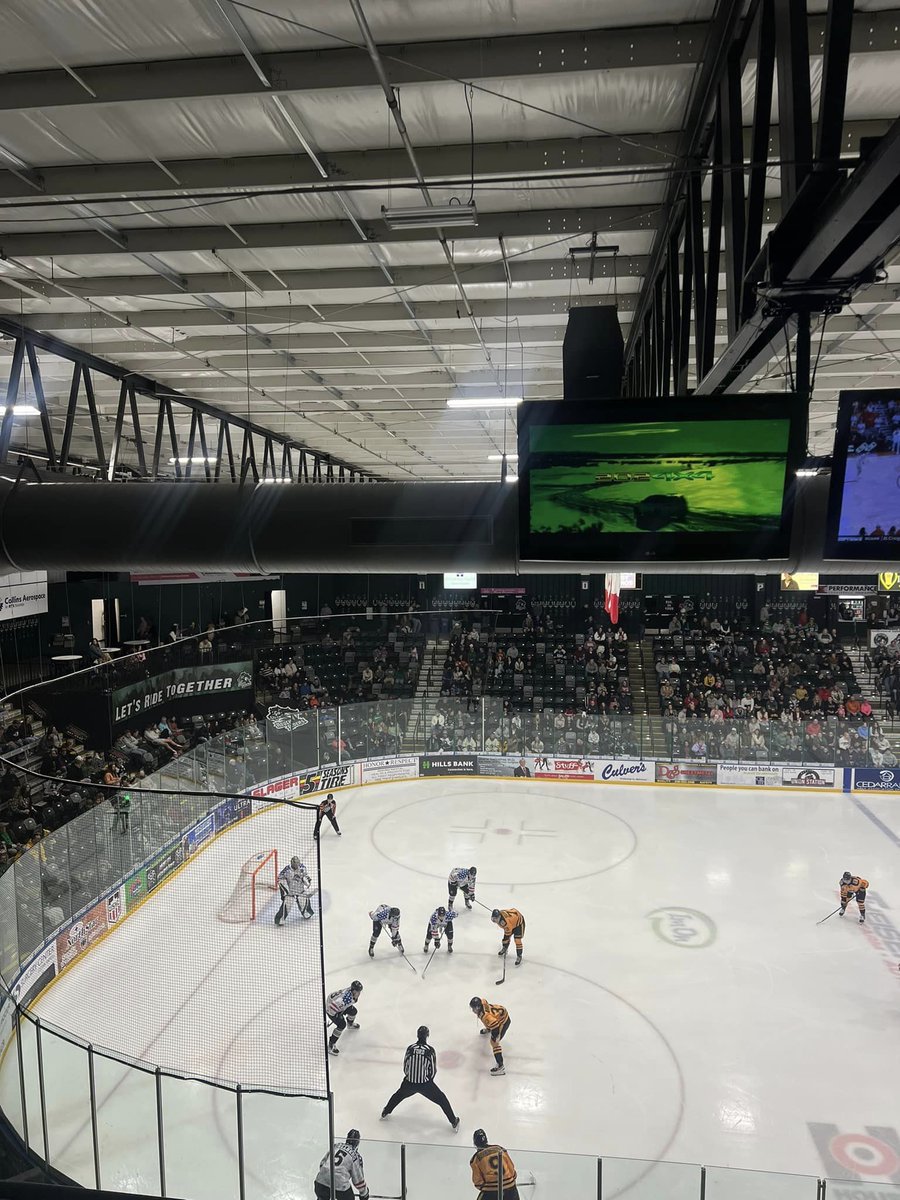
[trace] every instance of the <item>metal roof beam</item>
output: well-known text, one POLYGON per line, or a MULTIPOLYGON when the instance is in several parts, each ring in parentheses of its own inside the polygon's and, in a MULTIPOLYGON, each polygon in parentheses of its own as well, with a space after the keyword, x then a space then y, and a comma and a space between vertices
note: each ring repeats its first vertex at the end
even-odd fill
MULTIPOLYGON (((126 253, 158 253, 213 250, 233 250, 359 244, 359 237, 348 220, 327 221, 184 226, 121 229, 126 253)), ((573 236, 654 229, 659 221, 657 205, 635 205, 588 208, 517 210, 480 214, 477 228, 446 230, 448 241, 484 239, 496 242, 496 238, 539 237, 545 242, 568 233, 573 236)), ((110 254, 112 248, 108 239, 96 231, 0 233, 0 257, 18 257, 110 254)), ((390 230, 380 220, 360 223, 370 241, 378 243, 399 242, 434 242, 434 229, 390 230)))
MULTIPOLYGON (((258 69, 272 84, 271 90, 249 69, 242 54, 83 66, 78 69, 79 82, 61 68, 8 73, 0 77, 0 111, 134 102, 296 92, 377 86, 372 65, 362 46, 255 54, 258 69)), ((579 71, 627 70, 673 65, 695 66, 701 58, 710 24, 697 22, 685 24, 610 28, 570 32, 387 45, 381 48, 391 85, 397 86, 448 78, 524 77, 579 71)), ((898 49, 897 11, 859 12, 854 20, 851 53, 898 49)), ((819 15, 809 18, 811 45, 821 45, 826 21, 819 15)))

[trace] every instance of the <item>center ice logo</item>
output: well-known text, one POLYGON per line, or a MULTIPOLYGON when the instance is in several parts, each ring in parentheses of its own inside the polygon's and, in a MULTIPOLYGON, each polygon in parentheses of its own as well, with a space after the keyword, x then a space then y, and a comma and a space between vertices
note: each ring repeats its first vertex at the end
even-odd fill
POLYGON ((696 910, 680 907, 660 908, 648 914, 653 932, 662 940, 672 945, 685 948, 705 948, 713 943, 717 934, 716 926, 711 918, 696 910))

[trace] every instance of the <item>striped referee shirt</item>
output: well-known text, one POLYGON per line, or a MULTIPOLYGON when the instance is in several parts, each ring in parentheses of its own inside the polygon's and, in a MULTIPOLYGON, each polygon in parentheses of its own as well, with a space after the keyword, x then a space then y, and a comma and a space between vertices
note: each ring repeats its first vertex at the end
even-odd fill
POLYGON ((404 1073, 407 1080, 414 1084, 426 1083, 432 1081, 436 1073, 436 1057, 435 1050, 429 1045, 416 1042, 407 1048, 404 1058, 404 1073))

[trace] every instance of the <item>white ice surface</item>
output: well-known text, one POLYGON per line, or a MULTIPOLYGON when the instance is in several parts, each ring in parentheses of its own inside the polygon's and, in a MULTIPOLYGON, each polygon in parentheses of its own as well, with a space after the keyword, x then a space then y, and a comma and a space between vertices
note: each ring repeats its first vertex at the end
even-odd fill
MULTIPOLYGON (((409 1200, 467 1195, 471 1131, 478 1126, 512 1149, 523 1178, 536 1174, 529 1196, 597 1197, 595 1155, 604 1155, 604 1197, 688 1199, 699 1194, 696 1168, 613 1161, 658 1159, 815 1176, 839 1173, 818 1154, 808 1123, 828 1124, 848 1132, 900 1126, 896 1068, 900 1058, 900 956, 885 948, 885 918, 900 924, 900 802, 881 796, 862 800, 835 794, 474 780, 410 782, 357 789, 340 797, 341 840, 326 826, 322 844, 328 989, 361 979, 360 1030, 345 1033, 331 1068, 338 1131, 361 1129, 372 1193, 399 1195, 399 1142, 406 1142, 409 1200), (478 866, 478 899, 490 906, 516 905, 527 920, 525 962, 499 987, 498 933, 483 907, 460 911, 453 957, 441 949, 423 980, 425 918, 445 898, 448 869, 473 863, 478 866), (424 1022, 439 1053, 439 1081, 463 1120, 455 1137, 438 1109, 419 1097, 407 1101, 383 1124, 378 1113, 401 1079, 402 1052, 424 1022), (473 994, 506 1004, 511 1014, 504 1079, 490 1077, 491 1055, 467 1006, 473 994), (716 936, 706 947, 662 941, 649 914, 668 908, 696 909, 712 922, 716 936), (835 905, 835 882, 845 868, 870 879, 869 924, 860 927, 854 913, 816 925, 835 905), (382 936, 374 962, 368 958, 369 910, 382 901, 401 907, 401 933, 418 977, 382 936), (584 1156, 561 1163, 551 1152, 584 1156)), ((221 836, 46 993, 37 1006, 41 1017, 96 1043, 224 1079, 269 1069, 275 1083, 296 1075, 313 1020, 307 972, 314 930, 297 919, 276 930, 270 908, 262 922, 246 930, 221 925, 214 915, 247 853, 275 845, 285 857, 295 849, 296 813, 275 807, 221 836)), ((163 1079, 168 1194, 200 1200, 236 1196, 235 1096, 198 1083, 163 1079)), ((243 1097, 248 1200, 311 1197, 311 1176, 327 1136, 322 1103, 252 1093, 243 1097)), ((154 1078, 96 1058, 103 1185, 152 1192, 159 1188, 154 1078)), ((81 1182, 94 1183, 85 1056, 45 1035, 43 1043, 51 1161, 81 1182)), ((706 1177, 709 1200, 759 1195, 760 1179, 729 1169, 706 1177)), ((31 1141, 42 1148, 33 1042, 23 1039, 31 1141)), ((0 1097, 9 1116, 22 1126, 14 1052, 0 1072, 0 1097)), ((785 1178, 764 1181, 766 1197, 815 1200, 814 1182, 785 1178)))

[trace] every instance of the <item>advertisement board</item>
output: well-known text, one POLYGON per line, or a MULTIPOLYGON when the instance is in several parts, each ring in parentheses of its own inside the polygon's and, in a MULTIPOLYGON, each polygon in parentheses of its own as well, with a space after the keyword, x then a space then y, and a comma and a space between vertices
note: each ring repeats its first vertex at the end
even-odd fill
POLYGON ((781 787, 783 782, 781 768, 762 764, 719 764, 717 770, 717 781, 721 786, 730 787, 781 787))
POLYGON ((46 570, 34 572, 16 572, 3 576, 0 582, 0 621, 8 620, 48 612, 48 591, 46 570))
POLYGON ((303 799, 317 792, 333 790, 348 786, 355 781, 354 763, 338 764, 329 764, 317 770, 295 773, 278 778, 251 790, 251 796, 272 801, 303 799))
POLYGON ((817 767, 791 767, 782 769, 782 786, 802 788, 835 788, 835 768, 817 767))
POLYGON ((229 798, 215 809, 213 814, 216 832, 220 831, 225 828, 250 815, 252 808, 252 802, 249 796, 243 796, 229 798))
POLYGON ((175 845, 169 847, 158 854, 148 863, 145 869, 146 873, 147 890, 151 891, 179 866, 184 860, 183 848, 180 842, 175 845))
POLYGON ((900 791, 900 768, 858 768, 854 770, 853 781, 853 789, 868 791, 900 791))
POLYGON ((132 720, 137 720, 149 713, 160 710, 176 702, 192 701, 229 700, 238 693, 253 690, 253 664, 249 660, 231 663, 206 664, 174 669, 117 689, 112 694, 113 723, 118 724, 132 720))
POLYGON ((531 756, 530 762, 534 777, 541 779, 562 779, 567 780, 594 781, 594 772, 591 760, 578 756, 560 758, 544 756, 531 756))
POLYGON ((120 919, 126 909, 121 888, 109 896, 98 901, 57 936, 55 944, 58 970, 62 970, 96 941, 116 922, 120 919))
POLYGON ((367 760, 361 764, 361 782, 368 783, 381 781, 400 780, 418 777, 419 773, 419 756, 394 756, 367 760))
POLYGON ((430 755, 422 757, 419 761, 419 772, 422 776, 478 775, 478 759, 476 755, 430 755))
POLYGON ((627 782, 641 782, 652 783, 655 778, 655 762, 643 760, 615 760, 597 759, 593 761, 594 776, 598 781, 618 783, 627 782))
POLYGON ((656 762, 656 782, 661 783, 694 784, 715 784, 717 777, 717 768, 715 764, 703 763, 672 763, 656 762))
POLYGON ((15 1000, 25 1006, 53 979, 57 971, 57 941, 54 939, 37 954, 27 964, 11 990, 15 1000))
POLYGON ((478 755, 478 773, 487 776, 513 778, 532 778, 533 774, 530 764, 531 760, 520 756, 502 755, 478 755))
POLYGON ((210 813, 185 834, 182 840, 183 857, 185 860, 191 856, 208 840, 216 833, 216 822, 215 813, 210 813))
POLYGON ((147 895, 149 890, 147 882, 146 867, 141 867, 126 879, 123 888, 126 908, 126 912, 130 912, 147 895))

